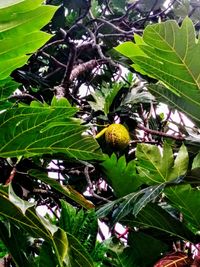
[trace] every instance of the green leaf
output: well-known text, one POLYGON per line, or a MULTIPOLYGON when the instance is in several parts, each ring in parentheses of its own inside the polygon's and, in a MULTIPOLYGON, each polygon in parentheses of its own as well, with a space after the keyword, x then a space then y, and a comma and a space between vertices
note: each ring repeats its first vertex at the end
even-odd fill
POLYGON ((11 223, 15 224, 20 227, 27 232, 32 236, 38 238, 42 238, 50 242, 52 242, 52 236, 57 229, 57 227, 48 223, 48 221, 36 214, 34 209, 33 207, 29 208, 26 209, 26 213, 24 214, 21 209, 21 207, 27 207, 27 203, 26 201, 23 205, 17 201, 17 205, 16 205, 10 201, 8 191, 8 187, 0 186, 0 214, 4 219, 8 219, 11 223))
POLYGON ((92 0, 91 3, 91 11, 94 17, 96 18, 100 16, 100 6, 98 5, 98 1, 96 0, 92 0))
POLYGON ((192 169, 199 168, 200 168, 200 152, 199 152, 194 159, 192 165, 192 169))
POLYGON ((94 267, 94 265, 91 257, 89 254, 79 241, 72 235, 68 233, 67 235, 70 246, 70 262, 72 267, 83 267, 81 266, 88 267, 94 267))
POLYGON ((166 87, 164 85, 157 83, 159 84, 150 84, 148 87, 149 91, 155 96, 158 102, 162 102, 166 104, 172 108, 177 109, 183 113, 189 118, 193 121, 200 125, 200 115, 199 117, 200 111, 200 107, 196 105, 192 105, 190 101, 182 96, 178 95, 175 94, 166 87))
POLYGON ((30 238, 27 233, 20 228, 13 224, 9 224, 8 222, 4 222, 0 221, 0 238, 9 250, 9 252, 11 255, 13 260, 17 266, 35 267, 33 260, 33 257, 31 260, 29 249, 31 245, 30 238))
POLYGON ((77 215, 77 210, 71 205, 65 201, 63 200, 61 200, 61 214, 59 222, 59 226, 64 230, 69 233, 74 234, 74 228, 75 222, 77 215))
POLYGON ((192 226, 194 231, 198 231, 200 227, 200 190, 195 188, 193 188, 188 184, 186 185, 181 185, 165 189, 165 193, 166 195, 172 203, 174 207, 176 207, 182 214, 184 219, 188 224, 192 226))
POLYGON ((94 267, 94 265, 92 259, 88 253, 76 237, 69 233, 67 233, 61 229, 60 228, 58 233, 58 230, 54 235, 54 246, 50 246, 50 244, 46 242, 43 243, 42 249, 40 255, 40 265, 38 265, 42 267, 45 266, 57 266, 61 267, 65 266, 76 267, 80 266, 80 267, 84 266, 85 267, 94 267), (56 254, 57 258, 55 256, 56 254))
POLYGON ((8 99, 18 87, 19 85, 20 84, 16 82, 10 77, 7 78, 3 80, 0 80, 0 110, 2 110, 7 109, 7 108, 12 106, 12 104, 8 99))
POLYGON ((144 89, 144 86, 137 86, 132 88, 131 92, 129 92, 122 102, 122 105, 132 104, 133 105, 140 103, 150 103, 155 100, 154 96, 150 94, 147 90, 144 89))
POLYGON ((64 153, 66 156, 81 159, 100 159, 102 156, 101 152, 97 150, 99 147, 95 139, 83 133, 86 129, 86 126, 81 125, 81 120, 71 117, 76 113, 77 109, 70 106, 66 99, 61 99, 56 102, 56 104, 54 99, 51 106, 34 101, 30 106, 20 106, 17 108, 10 109, 0 114, 0 125, 1 129, 0 136, 1 141, 0 152, 0 157, 13 157, 24 156, 28 157, 35 155, 58 153, 64 153))
POLYGON ((0 6, 0 73, 0 80, 4 79, 10 75, 13 70, 22 66, 26 63, 29 58, 31 53, 35 52, 37 49, 43 45, 50 39, 51 35, 39 30, 48 23, 57 9, 59 7, 49 6, 41 6, 42 1, 38 0, 34 1, 28 0, 16 1, 18 0, 14 0, 11 2, 6 2, 6 4, 0 6))
POLYGON ((57 253, 57 257, 59 257, 60 261, 60 262, 64 262, 68 263, 69 261, 69 246, 67 237, 66 232, 59 228, 58 229, 54 234, 53 236, 53 240, 55 244, 55 248, 57 253))
POLYGON ((127 164, 125 156, 121 156, 118 160, 117 157, 114 153, 110 156, 112 157, 107 157, 106 160, 101 163, 100 166, 102 166, 103 172, 104 172, 106 176, 106 180, 110 183, 117 197, 121 197, 126 195, 132 192, 136 191, 141 184, 141 180, 140 182, 137 172, 136 174, 136 165, 134 160, 133 160, 128 163, 127 164))
POLYGON ((192 232, 181 222, 162 208, 156 204, 152 203, 150 203, 144 207, 145 208, 141 210, 137 216, 130 215, 126 217, 122 220, 122 223, 131 227, 148 228, 155 232, 163 232, 167 234, 167 236, 174 236, 180 239, 182 239, 190 241, 190 242, 194 243, 196 238, 193 232, 192 232))
POLYGON ((32 169, 28 171, 28 174, 33 177, 36 178, 49 185, 56 190, 65 196, 69 197, 71 199, 82 206, 83 207, 87 209, 95 207, 94 206, 94 205, 84 197, 84 196, 77 192, 71 187, 62 185, 54 179, 48 177, 47 173, 32 169))
POLYGON ((62 208, 61 211, 60 223, 60 227, 68 233, 69 233, 75 236, 87 251, 87 252, 91 253, 95 247, 96 239, 98 231, 98 224, 96 214, 94 209, 91 209, 85 212, 83 212, 83 210, 78 211, 72 206, 66 202, 65 201, 61 201, 62 208))
POLYGON ((0 101, 6 100, 17 88, 19 85, 20 84, 16 82, 10 77, 9 77, 4 80, 0 80, 0 101))
POLYGON ((8 189, 9 200, 16 206, 20 209, 23 214, 25 215, 26 210, 31 207, 35 206, 35 203, 31 203, 27 201, 22 200, 21 198, 16 195, 12 187, 11 183, 10 182, 8 189))
POLYGON ((149 187, 144 189, 137 192, 132 193, 121 198, 111 202, 105 205, 97 211, 97 217, 100 218, 107 216, 108 213, 113 212, 112 221, 113 224, 119 221, 126 216, 131 213, 137 216, 140 211, 150 202, 154 200, 163 190, 165 186, 165 184, 157 184, 159 185, 149 187))
POLYGON ((39 267, 45 267, 43 266, 53 267, 57 266, 57 260, 55 256, 55 254, 52 248, 51 244, 45 241, 44 241, 41 248, 39 256, 39 267))
POLYGON ((128 237, 128 247, 125 248, 120 256, 120 260, 122 264, 118 266, 126 267, 130 267, 134 266, 141 267, 146 267, 153 266, 153 263, 159 258, 162 253, 167 252, 168 246, 163 242, 149 235, 142 232, 132 232, 128 237), (145 252, 145 258, 144 255, 144 250, 145 252))
POLYGON ((199 59, 200 55, 200 43, 196 38, 195 30, 191 20, 187 16, 183 21, 183 22, 180 28, 176 21, 172 21, 170 20, 165 22, 147 26, 144 31, 143 37, 135 36, 135 43, 130 42, 126 42, 120 45, 115 49, 135 62, 132 66, 136 69, 135 70, 161 81, 173 94, 181 98, 186 102, 188 106, 187 110, 191 109, 191 114, 200 126, 200 118, 199 114, 200 108, 200 63, 199 59), (197 115, 192 113, 194 110, 198 111, 197 115))
POLYGON ((153 145, 145 144, 138 144, 136 152, 136 156, 138 161, 138 170, 141 177, 145 183, 152 185, 171 181, 185 174, 187 170, 188 164, 188 155, 186 147, 182 145, 175 160, 174 159, 173 152, 169 144, 165 143, 164 144, 162 152, 162 156, 160 150, 157 146, 153 145))
POLYGON ((112 88, 109 88, 107 84, 106 86, 101 88, 101 90, 96 90, 95 93, 93 93, 91 94, 95 101, 88 101, 93 110, 97 111, 99 110, 103 111, 106 116, 109 113, 110 109, 111 106, 114 100, 114 99, 118 93, 122 88, 123 87, 123 83, 114 83, 112 88))
POLYGON ((111 4, 112 4, 113 8, 116 8, 120 10, 120 11, 124 11, 126 2, 126 0, 113 0, 111 4))

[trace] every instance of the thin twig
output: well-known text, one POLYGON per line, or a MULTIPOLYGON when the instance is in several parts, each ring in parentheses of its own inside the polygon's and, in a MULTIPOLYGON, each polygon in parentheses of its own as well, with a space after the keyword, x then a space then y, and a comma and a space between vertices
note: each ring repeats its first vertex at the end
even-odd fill
POLYGON ((96 194, 94 191, 92 182, 90 178, 89 172, 89 168, 87 165, 84 169, 84 173, 87 183, 88 183, 89 191, 93 197, 98 199, 101 200, 105 201, 106 202, 110 202, 109 200, 96 194))
POLYGON ((42 55, 43 55, 54 61, 56 64, 57 65, 60 67, 66 68, 68 66, 59 61, 54 57, 53 56, 48 54, 49 53, 43 52, 42 51, 42 55))

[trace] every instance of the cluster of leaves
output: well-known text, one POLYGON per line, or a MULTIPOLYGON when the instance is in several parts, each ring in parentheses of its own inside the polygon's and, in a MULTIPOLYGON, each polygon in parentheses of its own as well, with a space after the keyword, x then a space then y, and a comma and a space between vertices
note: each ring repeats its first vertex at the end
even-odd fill
POLYGON ((198 255, 194 258, 189 248, 193 246, 199 247, 200 213, 200 193, 199 189, 200 163, 199 142, 200 104, 200 49, 199 40, 196 36, 199 21, 198 4, 193 1, 170 1, 169 6, 165 7, 165 1, 138 1, 76 0, 70 1, 48 0, 44 6, 42 0, 12 0, 0 5, 0 184, 0 239, 1 257, 5 257, 6 266, 53 266, 116 267, 181 266, 198 266, 198 255), (132 141, 124 151, 113 150, 105 141, 103 136, 97 141, 94 137, 103 127, 116 121, 128 127, 132 141), (169 105, 165 114, 160 114, 158 108, 161 102, 169 105), (104 237, 102 224, 107 226, 112 238, 104 237), (39 207, 50 210, 44 217, 37 213, 39 207), (117 233, 116 226, 119 222, 125 229, 125 233, 117 233), (178 253, 172 253, 175 243, 180 244, 178 253), (190 119, 194 126, 186 125, 184 115, 190 119), (177 123, 174 114, 180 119, 177 123), (180 26, 175 20, 181 20, 180 26))

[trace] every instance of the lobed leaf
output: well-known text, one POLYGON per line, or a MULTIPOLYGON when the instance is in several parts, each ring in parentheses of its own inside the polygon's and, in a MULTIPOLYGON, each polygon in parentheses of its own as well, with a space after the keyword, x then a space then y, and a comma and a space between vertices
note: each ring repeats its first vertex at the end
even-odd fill
POLYGON ((71 199, 83 207, 87 209, 93 208, 95 206, 91 203, 93 202, 88 201, 84 196, 71 187, 62 185, 58 182, 52 178, 49 178, 47 174, 43 172, 36 170, 33 169, 28 171, 28 174, 33 177, 36 178, 49 185, 54 189, 65 196, 71 199))
POLYGON ((187 184, 188 185, 180 185, 168 188, 166 188, 164 192, 168 198, 172 203, 172 205, 178 209, 182 214, 185 220, 188 224, 188 225, 192 226, 192 229, 195 233, 200 227, 200 190, 195 188, 192 188, 191 185, 187 184))
POLYGON ((155 233, 166 233, 167 237, 167 238, 172 237, 176 237, 180 239, 187 240, 193 243, 197 242, 196 241, 196 237, 195 235, 192 231, 187 228, 185 224, 181 222, 169 213, 155 203, 150 203, 144 207, 139 213, 137 216, 130 215, 122 219, 122 223, 131 227, 137 227, 147 229, 151 229, 155 233))
POLYGON ((172 181, 182 176, 187 172, 188 164, 188 153, 186 147, 182 145, 175 159, 173 153, 172 148, 165 142, 162 151, 155 145, 143 144, 138 144, 136 152, 136 155, 138 163, 138 170, 141 177, 145 183, 152 185, 172 181))
POLYGON ((148 187, 137 192, 132 193, 125 196, 121 198, 111 202, 105 205, 97 211, 97 217, 100 218, 107 216, 111 211, 113 213, 112 220, 113 224, 119 221, 129 214, 133 213, 133 215, 137 216, 140 211, 149 203, 155 199, 163 190, 165 186, 165 184, 159 184, 157 185, 148 187))
POLYGON ((27 202, 23 200, 22 199, 19 203, 18 198, 12 191, 12 198, 10 199, 8 191, 8 187, 5 187, 1 186, 0 189, 0 216, 1 216, 5 219, 7 219, 12 223, 18 226, 28 233, 32 236, 38 238, 43 238, 49 242, 53 241, 52 240, 52 234, 56 231, 56 227, 52 225, 49 224, 44 218, 40 218, 35 212, 34 208, 32 206, 30 209, 30 203, 27 202), (26 208, 25 214, 24 215, 24 210, 25 206, 26 208))
POLYGON ((95 139, 82 133, 86 130, 86 126, 81 125, 81 121, 71 117, 76 113, 77 109, 70 106, 66 99, 57 100, 53 99, 51 107, 46 104, 43 105, 38 102, 33 101, 30 106, 20 106, 16 108, 10 109, 0 114, 0 129, 1 127, 0 137, 1 141, 0 152, 0 157, 10 157, 29 156, 45 154, 62 153, 69 157, 73 157, 79 159, 99 159, 103 156, 98 149, 99 147, 95 139))
MULTIPOLYGON (((165 22, 147 26, 142 37, 135 34, 135 43, 131 42, 126 42, 118 46, 116 49, 125 56, 130 58, 134 63, 132 66, 136 71, 154 78, 160 81, 165 85, 166 89, 156 92, 156 95, 160 94, 167 103, 171 102, 171 104, 182 110, 200 125, 200 119, 199 115, 200 111, 200 63, 199 59, 200 55, 200 44, 199 39, 196 39, 195 29, 191 20, 187 16, 183 21, 181 27, 179 27, 176 21, 169 20, 165 22), (181 102, 187 107, 185 111, 181 106, 181 102), (168 95, 167 90, 171 91, 168 95)), ((155 87, 152 85, 151 93, 155 93, 155 87)))
POLYGON ((103 168, 102 169, 106 176, 106 180, 110 183, 117 197, 122 197, 128 194, 137 190, 141 184, 141 182, 136 171, 136 164, 134 160, 131 161, 127 163, 126 160, 125 156, 121 156, 118 160, 117 157, 114 153, 110 156, 112 157, 108 157, 99 165, 103 168))
POLYGON ((111 106, 114 100, 118 93, 122 88, 123 87, 123 83, 114 83, 112 88, 104 87, 100 89, 102 90, 97 90, 93 93, 91 94, 94 99, 94 101, 88 101, 93 110, 97 111, 99 110, 103 111, 106 116, 109 113, 110 109, 111 106))
POLYGON ((41 5, 43 1, 38 0, 34 1, 28 0, 16 1, 18 0, 14 0, 11 2, 0 5, 0 80, 7 78, 11 73, 14 70, 24 65, 27 61, 32 53, 36 51, 40 47, 46 43, 51 37, 51 35, 39 30, 48 23, 51 19, 58 7, 52 6, 43 6, 41 5))

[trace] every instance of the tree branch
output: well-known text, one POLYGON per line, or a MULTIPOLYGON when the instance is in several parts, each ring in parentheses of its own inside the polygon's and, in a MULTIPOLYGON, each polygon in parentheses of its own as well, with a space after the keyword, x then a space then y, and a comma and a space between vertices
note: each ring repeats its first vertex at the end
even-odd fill
POLYGON ((185 138, 181 136, 177 136, 165 133, 166 132, 162 132, 155 130, 150 129, 145 127, 141 125, 137 125, 137 128, 144 131, 145 132, 151 134, 160 136, 164 137, 169 138, 180 141, 184 141, 185 139, 185 138))

